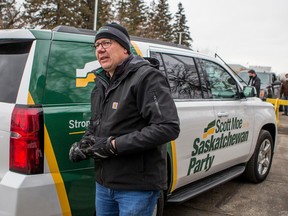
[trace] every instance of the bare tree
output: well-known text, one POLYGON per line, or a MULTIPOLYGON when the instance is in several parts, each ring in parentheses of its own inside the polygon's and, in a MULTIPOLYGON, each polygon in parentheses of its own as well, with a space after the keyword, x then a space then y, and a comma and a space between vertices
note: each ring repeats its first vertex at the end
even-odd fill
POLYGON ((19 5, 17 9, 16 2, 16 0, 0 0, 0 29, 7 29, 20 28, 24 26, 24 21, 22 16, 23 14, 24 13, 20 11, 20 7, 19 5))

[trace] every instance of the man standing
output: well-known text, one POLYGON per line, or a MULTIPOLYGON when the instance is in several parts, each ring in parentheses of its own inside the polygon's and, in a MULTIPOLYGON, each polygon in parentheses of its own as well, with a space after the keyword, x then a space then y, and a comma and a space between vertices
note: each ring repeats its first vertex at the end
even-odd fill
POLYGON ((260 93, 261 80, 260 79, 257 75, 255 71, 253 70, 249 70, 248 73, 250 79, 249 80, 248 85, 254 86, 256 89, 257 93, 257 97, 259 97, 260 93))
MULTIPOLYGON (((285 78, 282 84, 280 94, 280 98, 282 98, 282 96, 284 96, 283 98, 286 100, 288 100, 288 73, 286 73, 285 76, 285 78)), ((288 115, 288 106, 284 106, 284 111, 283 115, 288 115)))
POLYGON ((88 158, 95 158, 96 182, 96 216, 109 215, 139 215, 148 216, 152 215, 161 190, 167 189, 166 143, 177 138, 179 134, 179 121, 176 108, 170 93, 169 84, 162 73, 143 58, 130 53, 130 38, 126 29, 115 22, 100 28, 96 35, 95 42, 96 56, 101 66, 96 72, 95 86, 91 94, 91 115, 90 124, 83 137, 80 141, 72 145, 69 156, 72 161, 78 161, 88 158))

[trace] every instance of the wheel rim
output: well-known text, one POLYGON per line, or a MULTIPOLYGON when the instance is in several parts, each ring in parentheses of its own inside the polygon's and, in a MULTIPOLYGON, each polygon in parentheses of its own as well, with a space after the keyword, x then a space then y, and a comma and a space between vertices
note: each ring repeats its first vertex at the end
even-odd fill
POLYGON ((272 151, 271 142, 267 139, 265 139, 261 144, 259 151, 258 158, 258 163, 257 161, 258 169, 258 173, 261 175, 265 175, 268 171, 270 166, 271 160, 272 151))

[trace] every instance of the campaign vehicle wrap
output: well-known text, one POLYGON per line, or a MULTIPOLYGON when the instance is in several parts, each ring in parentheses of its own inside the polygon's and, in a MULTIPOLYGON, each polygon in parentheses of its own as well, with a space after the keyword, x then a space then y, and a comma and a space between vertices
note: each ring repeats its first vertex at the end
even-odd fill
MULTIPOLYGON (((69 160, 69 149, 72 144, 80 140, 89 124, 90 114, 90 94, 94 86, 95 71, 100 65, 95 56, 94 40, 95 32, 84 31, 71 27, 59 28, 52 30, 0 30, 0 184, 0 216, 12 215, 10 216, 95 215, 95 182, 94 161, 89 159, 75 164, 69 160)), ((155 215, 160 216, 165 202, 182 202, 218 185, 244 173, 255 182, 262 182, 268 174, 271 166, 277 135, 276 119, 273 106, 256 98, 254 88, 247 86, 243 86, 225 65, 213 58, 201 54, 183 46, 131 36, 131 52, 135 55, 158 59, 159 69, 167 78, 177 109, 180 121, 180 136, 167 144, 167 168, 168 190, 161 192, 155 215), (259 155, 263 160, 255 160, 259 155), (258 167, 254 171, 248 167, 258 167)))

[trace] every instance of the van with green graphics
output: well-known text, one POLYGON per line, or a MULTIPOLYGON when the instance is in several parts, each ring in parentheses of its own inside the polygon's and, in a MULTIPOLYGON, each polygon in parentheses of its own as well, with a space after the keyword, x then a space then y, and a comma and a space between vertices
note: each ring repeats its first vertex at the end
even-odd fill
MULTIPOLYGON (((80 140, 89 123, 90 113, 90 93, 94 85, 94 70, 100 66, 95 56, 94 42, 95 32, 71 27, 60 26, 52 30, 0 30, 0 216, 79 215, 95 215, 95 177, 93 160, 87 160, 73 164, 69 159, 68 155, 71 144, 80 140)), ((240 175, 244 175, 249 180, 257 183, 266 179, 270 169, 276 142, 277 131, 274 110, 271 104, 262 101, 255 96, 255 88, 248 86, 243 86, 225 65, 213 58, 197 53, 186 47, 137 37, 131 37, 131 50, 134 54, 157 59, 160 64, 159 68, 168 79, 180 120, 180 136, 167 144, 168 191, 162 191, 154 215, 162 215, 164 202, 181 203, 199 194, 240 175)))

